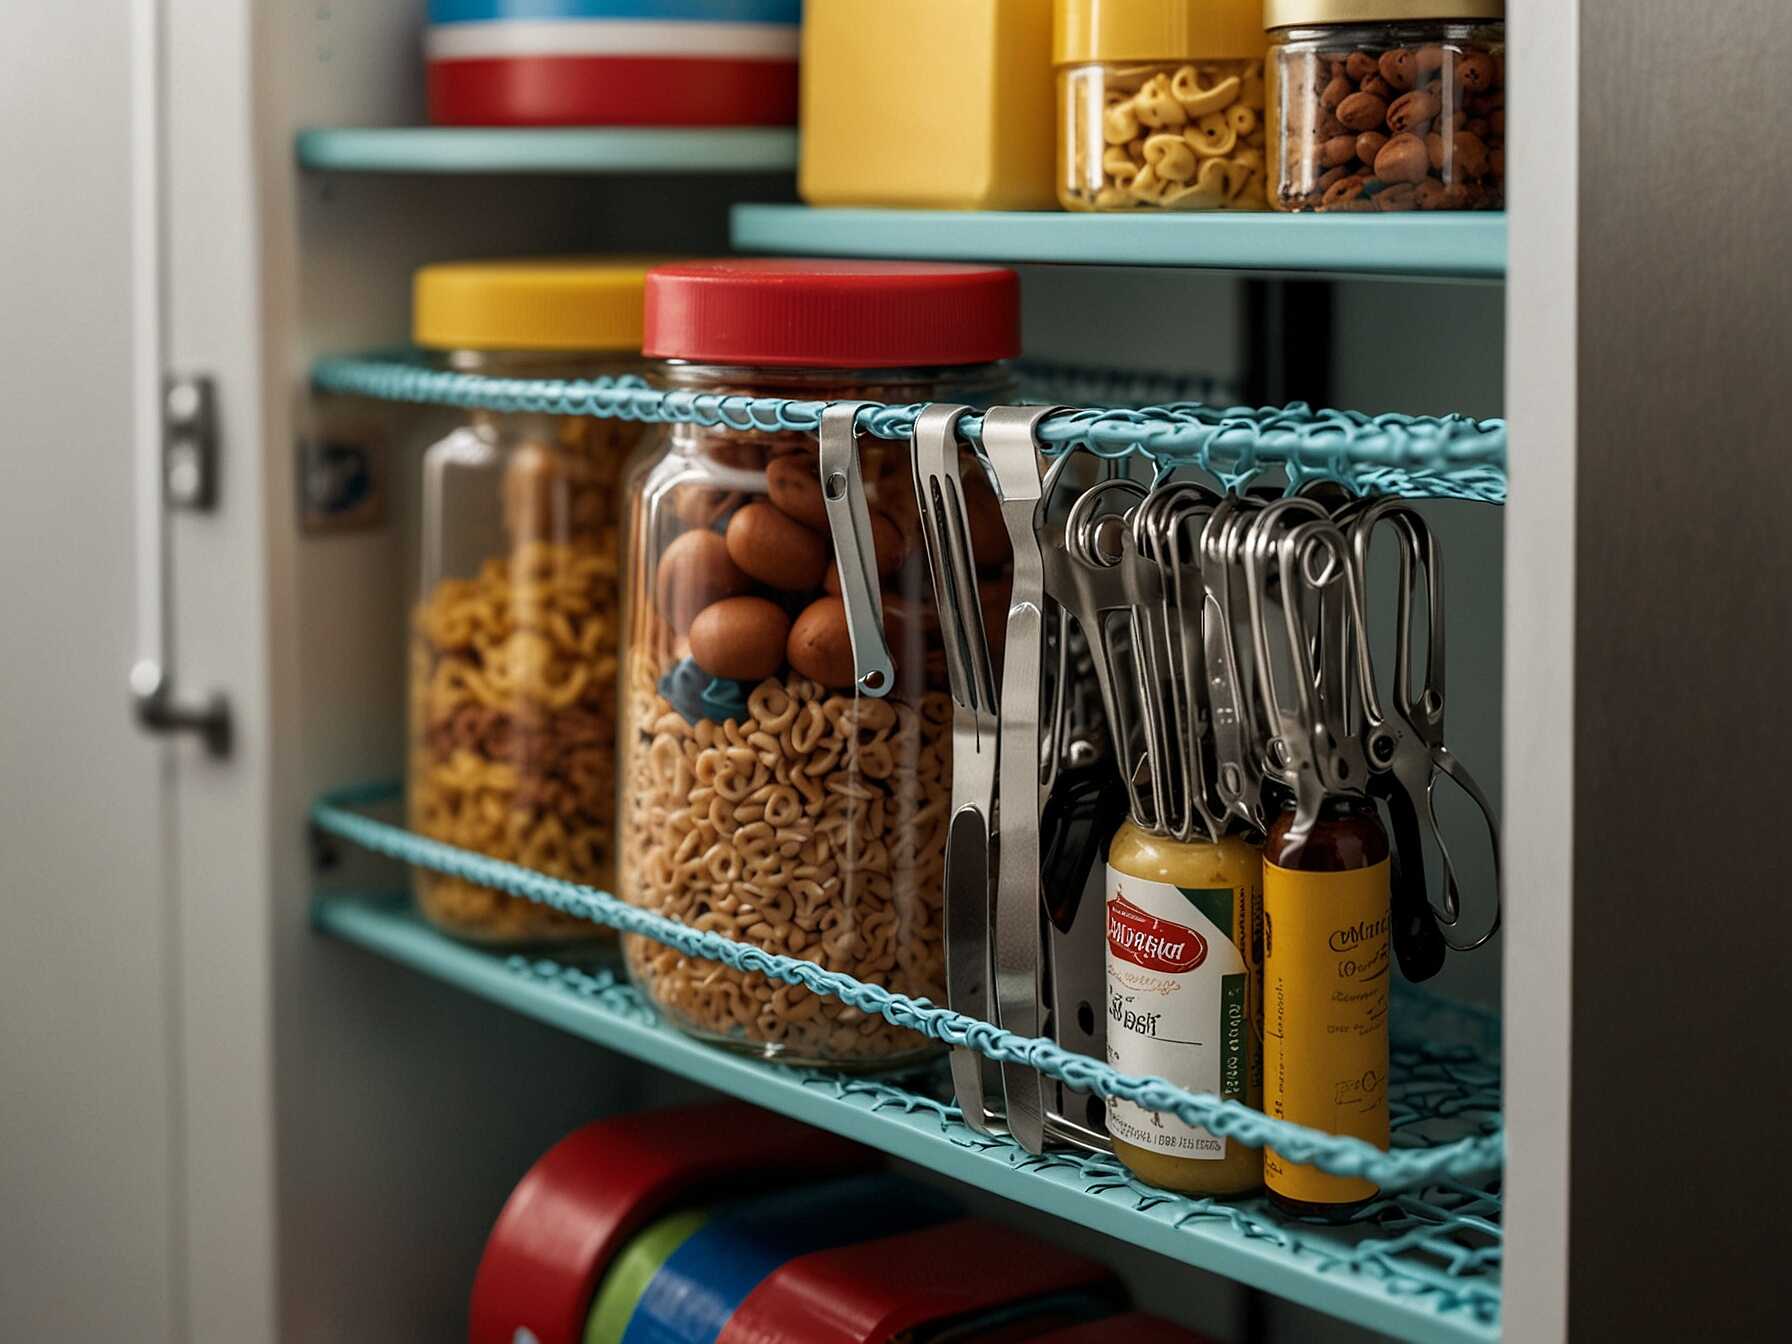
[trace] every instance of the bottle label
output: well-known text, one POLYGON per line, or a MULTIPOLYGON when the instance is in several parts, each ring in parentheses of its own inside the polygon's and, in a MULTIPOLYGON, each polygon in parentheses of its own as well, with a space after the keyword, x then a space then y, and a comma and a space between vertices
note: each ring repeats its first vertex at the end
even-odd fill
MULTIPOLYGON (((1255 890, 1237 887, 1189 888, 1130 876, 1107 867, 1107 1057, 1110 1064, 1128 1074, 1157 1076, 1190 1090, 1213 1093, 1229 1099, 1245 1099, 1255 1053, 1251 1047, 1253 1009, 1246 956, 1261 897, 1255 890)), ((1163 1113, 1148 1111, 1128 1101, 1109 1099, 1108 1126, 1115 1138, 1151 1151, 1195 1160, 1222 1160, 1229 1141, 1163 1113)))
MULTIPOLYGON (((1373 867, 1345 872, 1302 872, 1265 863, 1264 1102, 1269 1115, 1335 1134, 1359 1138, 1385 1150, 1390 1142, 1387 1096, 1390 959, 1389 863, 1385 860, 1373 867)), ((1271 1190, 1287 1198, 1321 1204, 1351 1204, 1375 1195, 1377 1187, 1366 1179, 1339 1177, 1284 1159, 1272 1149, 1265 1149, 1265 1180, 1271 1190)))

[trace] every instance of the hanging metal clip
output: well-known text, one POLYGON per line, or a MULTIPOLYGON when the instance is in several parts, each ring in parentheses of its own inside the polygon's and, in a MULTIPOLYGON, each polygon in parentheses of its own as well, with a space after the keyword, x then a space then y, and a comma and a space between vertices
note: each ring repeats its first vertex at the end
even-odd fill
POLYGON ((876 699, 888 696, 895 683, 893 662, 885 636, 874 546, 856 439, 857 411, 871 403, 852 401, 831 403, 822 412, 819 433, 819 470, 836 563, 840 574, 847 627, 855 665, 855 687, 859 693, 876 699))

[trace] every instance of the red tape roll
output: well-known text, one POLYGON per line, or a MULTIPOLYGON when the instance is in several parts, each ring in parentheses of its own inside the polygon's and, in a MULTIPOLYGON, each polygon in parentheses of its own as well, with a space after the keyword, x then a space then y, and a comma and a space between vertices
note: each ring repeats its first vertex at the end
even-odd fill
POLYGON ((428 119, 439 126, 790 126, 797 121, 798 83, 796 63, 788 61, 674 57, 545 56, 434 60, 427 65, 428 119))
POLYGON ((541 1344, 579 1344, 598 1280, 627 1239, 686 1192, 700 1187, 706 1198, 725 1196, 788 1176, 819 1177, 871 1167, 875 1155, 858 1145, 742 1102, 723 1103, 634 1114, 585 1126, 558 1142, 530 1168, 508 1198, 488 1238, 475 1279, 470 1310, 470 1344, 514 1344, 519 1328, 527 1328, 541 1344))
POLYGON ((976 1219, 960 1219, 911 1233, 798 1257, 776 1271, 741 1302, 718 1337, 717 1344, 872 1344, 906 1330, 1052 1294, 1103 1289, 1120 1292, 1107 1268, 996 1224, 976 1219))

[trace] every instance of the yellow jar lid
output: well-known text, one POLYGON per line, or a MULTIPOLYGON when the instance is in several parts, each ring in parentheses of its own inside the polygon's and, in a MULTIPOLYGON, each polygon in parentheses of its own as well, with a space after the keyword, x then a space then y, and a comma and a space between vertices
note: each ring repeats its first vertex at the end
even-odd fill
POLYGON ((1054 59, 1058 65, 1119 60, 1140 61, 1251 59, 1263 57, 1268 47, 1263 22, 1263 0, 1055 0, 1054 59))
POLYGON ((647 271, 667 258, 631 257, 569 257, 442 263, 418 269, 413 284, 413 339, 418 346, 434 349, 469 350, 640 351, 644 285, 647 271))
POLYGON ((1265 28, 1272 30, 1285 27, 1435 20, 1504 20, 1506 0, 1262 0, 1262 21, 1265 28))

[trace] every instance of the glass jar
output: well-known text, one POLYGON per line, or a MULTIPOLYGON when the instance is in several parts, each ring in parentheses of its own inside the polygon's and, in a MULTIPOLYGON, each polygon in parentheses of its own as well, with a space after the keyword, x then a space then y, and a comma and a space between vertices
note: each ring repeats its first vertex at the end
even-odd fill
MULTIPOLYGON (((882 699, 859 691, 836 555, 857 559, 859 537, 833 534, 818 472, 817 437, 754 418, 754 428, 671 426, 645 448, 628 475, 628 589, 622 718, 621 895, 646 909, 899 992, 943 1001, 942 881, 950 796, 952 708, 906 443, 860 435, 858 446, 885 635, 895 666, 894 684, 882 699)), ((674 389, 795 399, 989 403, 1010 387, 1004 361, 1018 353, 1017 278, 1000 268, 870 262, 734 261, 660 267, 647 280, 646 352, 665 358, 654 374, 674 389)), ((632 978, 673 1024, 706 1040, 791 1063, 883 1068, 934 1053, 935 1043, 827 997, 689 957, 646 939, 626 937, 623 946, 632 978)), ((1011 565, 999 509, 980 468, 963 474, 984 592, 1004 608, 1011 565)))
POLYGON ((1273 174, 1271 205, 1285 211, 1495 210, 1504 208, 1505 69, 1504 0, 1266 0, 1264 11, 1273 42, 1269 72, 1269 119, 1273 174))
POLYGON ((1055 45, 1060 126, 1058 192, 1063 208, 1076 211, 1265 209, 1265 50, 1260 0, 1056 0, 1055 45))
MULTIPOLYGON (((642 427, 616 420, 476 411, 423 454, 420 590, 413 617, 410 663, 411 723, 407 797, 410 827, 420 834, 562 878, 606 889, 613 884, 617 666, 621 624, 619 483, 624 459, 642 437, 642 427)), ((640 304, 647 261, 454 263, 424 268, 415 279, 414 339, 448 369, 499 376, 586 378, 640 374, 640 304)), ((612 937, 600 926, 457 877, 416 870, 413 889, 421 912, 438 928, 473 942, 508 945, 586 942, 612 937)))

